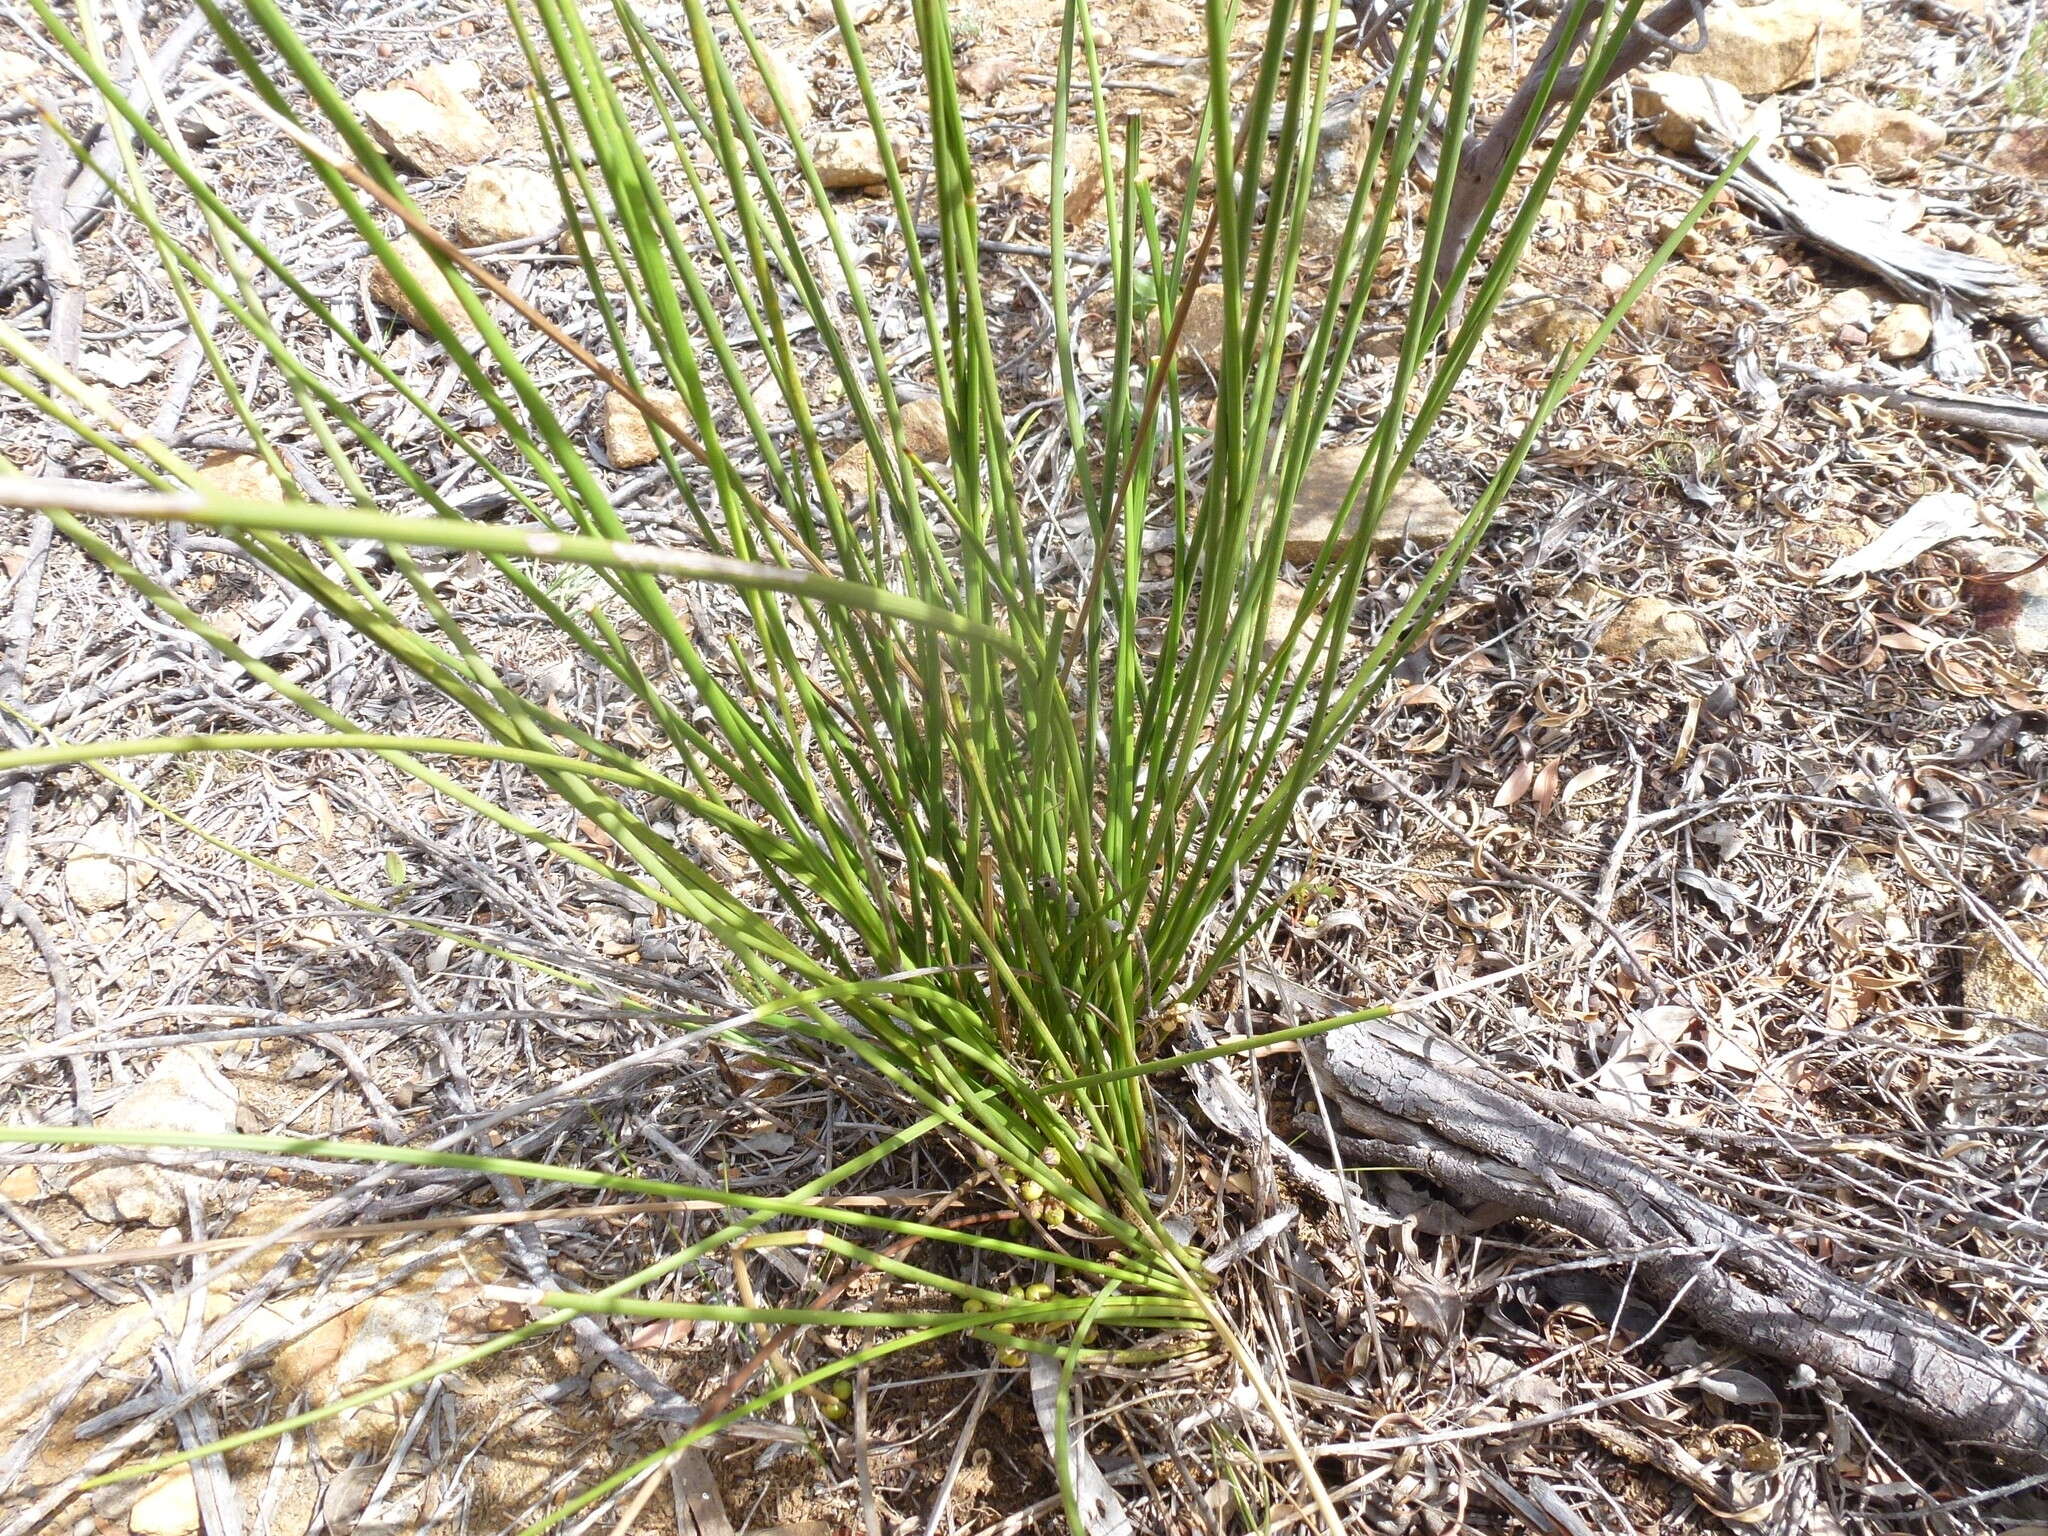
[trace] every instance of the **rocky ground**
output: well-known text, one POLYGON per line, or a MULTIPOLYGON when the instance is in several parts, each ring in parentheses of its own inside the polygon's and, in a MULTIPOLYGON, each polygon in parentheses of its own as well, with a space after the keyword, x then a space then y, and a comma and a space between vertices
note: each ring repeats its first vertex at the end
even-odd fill
MULTIPOLYGON (((1611 92, 1556 194, 1497 331, 1387 529, 1358 627, 1367 633, 1500 459, 1564 347, 1580 341, 1708 176, 1720 143, 1744 136, 1890 233, 1997 268, 1990 297, 1952 318, 1752 201, 1725 196, 1573 393, 1423 656, 1301 810, 1289 867, 1300 897, 1213 1006, 1260 1024, 1531 966, 1430 1016, 1526 1082, 1591 1099, 1646 1161, 1796 1239, 1833 1269, 2048 1365, 2042 1071, 2048 1052, 2048 465, 2048 374, 2024 338, 2048 273, 2048 42, 2031 4, 1716 0, 1709 48, 1652 63, 1611 92), (1919 416, 1870 395, 1902 388, 1975 407, 1919 416)), ((0 952, 0 1111, 10 1120, 431 1141, 491 1115, 507 1152, 779 1189, 810 1167, 835 1112, 819 1090, 727 1054, 630 1064, 667 1037, 620 1006, 710 978, 637 912, 390 775, 304 755, 53 774, 9 789, 0 952), (442 935, 478 936, 597 975, 596 987, 556 984, 442 935)), ((491 1290, 508 1279, 596 1285, 689 1232, 692 1212, 572 1210, 549 1192, 392 1174, 350 1181, 311 1161, 135 1161, 97 1152, 0 1159, 0 1530, 159 1535, 509 1529, 663 1436, 662 1393, 701 1398, 753 1347, 736 1329, 663 1326, 547 1339, 440 1378, 426 1391, 142 1483, 78 1491, 86 1475, 407 1375, 524 1320, 491 1290)), ((1785 1530, 2013 1532, 2048 1521, 2042 1487, 1789 1371, 1632 1309, 1625 1267, 1592 1268, 1556 1234, 1453 1208, 1399 1173, 1366 1172, 1370 1232, 1206 1125, 1187 1109, 1202 1238, 1219 1243, 1294 1203, 1301 1219, 1229 1279, 1304 1443, 1370 1447, 1317 1460, 1360 1530, 1707 1530, 1777 1518, 1785 1530)), ((863 1379, 850 1417, 806 1401, 698 1458, 594 1530, 888 1533, 1056 1528, 1057 1504, 1022 1377, 936 1351, 863 1379)), ((374 13, 306 7, 300 21, 431 214, 559 316, 576 312, 509 31, 498 14, 426 1, 374 13)), ((191 383, 197 356, 120 218, 81 230, 69 279, 44 241, 56 154, 31 101, 79 114, 83 97, 37 34, 0 26, 0 318, 41 345, 66 282, 82 294, 81 367, 238 494, 277 494, 219 401, 191 383)), ((196 652, 71 550, 4 522, 6 706, 65 738, 283 726, 275 702, 196 652)), ((1304 1515, 1272 1422, 1220 1370, 1094 1383, 1092 1443, 1143 1531, 1289 1529, 1304 1515)), ((1056 6, 1025 0, 955 11, 983 178, 992 305, 1007 325, 1016 407, 1049 392, 1042 283, 1056 6)), ((202 135, 225 194, 291 242, 303 274, 432 394, 454 376, 267 128, 203 91, 213 52, 180 55, 183 132, 202 135)), ((826 11, 761 11, 794 120, 838 188, 884 317, 907 304, 870 136, 826 11)), ((1148 174, 1174 182, 1199 110, 1198 18, 1173 0, 1097 9, 1114 101, 1141 110, 1148 174)), ((360 709, 384 677, 217 552, 140 544, 213 619, 360 709)), ((1346 377, 1338 424, 1293 512, 1291 559, 1339 537, 1329 500, 1384 391, 1393 296, 1346 377)), ((654 457, 639 415, 590 397, 580 420, 658 534, 667 512, 634 473, 654 457)), ((896 7, 855 7, 890 112, 915 121, 915 41, 896 7)), ((1285 1053, 1254 1068, 1275 1128, 1319 1156, 1321 1109, 1285 1053)), ((503 659, 575 702, 591 683, 536 636, 505 626, 503 659)), ((1489 110, 1505 97, 1544 23, 1504 18, 1489 44, 1489 110)), ((77 449, 8 408, 7 454, 23 470, 83 465, 77 449)), ((1067 204, 1077 246, 1100 248, 1100 167, 1081 159, 1067 204)), ((1100 292, 1081 335, 1083 379, 1106 378, 1100 292)), ((1025 444, 1030 484, 1065 483, 1051 435, 1025 444)), ((1213 307, 1198 301, 1183 346, 1198 363, 1216 344, 1213 307)), ((152 47, 178 37, 183 12, 146 8, 152 47)), ((479 592, 475 569, 447 561, 451 600, 479 592)), ((1357 152, 1334 129, 1333 187, 1357 152)))

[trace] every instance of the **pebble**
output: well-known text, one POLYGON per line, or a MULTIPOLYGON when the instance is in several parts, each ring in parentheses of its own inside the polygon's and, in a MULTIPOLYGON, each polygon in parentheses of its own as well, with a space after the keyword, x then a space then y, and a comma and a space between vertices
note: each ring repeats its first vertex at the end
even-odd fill
POLYGON ((199 1503, 191 1467, 180 1465, 159 1476, 148 1485, 129 1510, 128 1527, 133 1536, 195 1536, 201 1529, 199 1503))
MULTIPOLYGON (((604 406, 602 432, 606 455, 614 469, 634 469, 655 462, 659 457, 654 428, 626 396, 613 391, 607 394, 604 406)), ((685 421, 683 397, 679 393, 663 390, 645 390, 646 399, 670 415, 685 421)))
POLYGON ((471 247, 497 245, 549 235, 564 224, 563 210, 553 177, 526 167, 503 164, 478 165, 467 174, 455 210, 451 233, 459 244, 471 247))
POLYGON ((1932 320, 1930 311, 1924 306, 1912 303, 1900 303, 1871 330, 1870 342, 1884 360, 1896 362, 1908 360, 1921 354, 1930 344, 1932 336, 1932 320))
POLYGON ((107 817, 88 828, 67 857, 64 873, 66 891, 72 902, 82 913, 100 913, 123 907, 156 878, 156 868, 136 860, 148 857, 148 849, 133 837, 122 822, 107 817))
POLYGON ((371 298, 420 332, 433 334, 435 317, 453 329, 458 343, 471 350, 481 345, 481 335, 460 301, 451 282, 417 238, 408 234, 393 241, 397 263, 418 283, 429 303, 424 309, 404 290, 392 270, 372 257, 369 267, 368 286, 371 298))

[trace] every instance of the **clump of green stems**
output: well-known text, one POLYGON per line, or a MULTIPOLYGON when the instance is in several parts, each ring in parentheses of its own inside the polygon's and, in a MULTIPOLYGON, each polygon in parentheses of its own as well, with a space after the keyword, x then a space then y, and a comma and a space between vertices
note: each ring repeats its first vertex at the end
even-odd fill
MULTIPOLYGON (((1220 1327, 1194 1255, 1163 1230, 1149 1193, 1150 1078, 1192 1059, 1161 1055, 1175 1006, 1198 996, 1286 898, 1274 876, 1296 801, 1431 622, 1545 422, 1684 228, 1550 386, 1462 527, 1374 636, 1348 646, 1373 532, 1472 358, 1596 92, 1588 82, 1559 107, 1553 145, 1520 183, 1502 182, 1442 291, 1411 287, 1381 415, 1352 489, 1360 536, 1317 557, 1286 635, 1266 644, 1290 504, 1331 417, 1385 256, 1412 239, 1414 274, 1439 270, 1449 199, 1427 196, 1418 229, 1403 210, 1417 157, 1440 122, 1439 163, 1455 166, 1472 120, 1486 7, 1416 0, 1370 112, 1369 143, 1335 251, 1304 251, 1336 32, 1327 0, 1275 6, 1241 68, 1235 5, 1207 5, 1207 94, 1184 187, 1166 199, 1140 174, 1139 123, 1109 111, 1086 0, 1066 6, 1054 99, 1088 106, 1053 116, 1048 294, 1058 397, 1010 414, 985 290, 974 170, 944 0, 912 0, 924 92, 917 176, 906 177, 847 0, 835 0, 840 44, 874 134, 951 455, 944 475, 905 448, 901 391, 853 242, 803 140, 767 134, 743 109, 740 78, 762 49, 744 14, 681 0, 686 46, 673 57, 625 0, 614 11, 622 68, 572 0, 523 0, 508 12, 538 89, 531 101, 603 342, 584 346, 435 234, 275 0, 199 1, 241 71, 240 104, 296 149, 356 231, 429 316, 483 429, 454 421, 296 275, 164 124, 165 104, 117 88, 98 2, 30 5, 98 92, 123 153, 114 195, 148 240, 228 405, 284 484, 283 439, 311 447, 333 498, 247 503, 203 492, 194 468, 10 328, 0 383, 100 450, 114 483, 0 481, 6 502, 40 508, 108 570, 312 719, 307 732, 41 745, 0 756, 0 768, 199 752, 360 751, 716 940, 751 1011, 733 1028, 855 1058, 913 1106, 914 1122, 817 1181, 775 1198, 407 1147, 17 1128, 6 1139, 195 1145, 455 1168, 725 1205, 724 1227, 597 1294, 546 1295, 540 1320, 433 1369, 455 1369, 585 1312, 861 1328, 878 1341, 763 1391, 552 1512, 558 1521, 736 1417, 917 1343, 969 1333, 1004 1354, 1153 1356, 1220 1327), (464 712, 474 733, 401 737, 373 731, 244 649, 98 531, 108 516, 205 526, 464 712), (655 752, 612 741, 507 677, 435 589, 416 552, 471 551, 653 727, 655 752), (639 1293, 736 1245, 800 1241, 935 1297, 931 1311, 655 1303, 639 1293), (601 470, 528 363, 532 330, 647 415, 688 536, 663 546, 632 540, 601 470), (923 1137, 944 1137, 986 1172, 998 1202, 1042 1217, 1015 1234, 848 1209, 825 1194, 923 1137), (325 376, 278 293, 415 412, 510 508, 489 523, 468 515, 325 376), (1051 422, 1073 467, 1054 495, 1086 522, 1077 577, 1048 581, 1039 552, 1043 488, 1017 482, 1019 434, 1051 422), (1106 316, 1078 315, 1063 188, 1083 132, 1105 177, 1106 316), (1213 418, 1197 424, 1173 341, 1195 286, 1212 280, 1224 296, 1213 418), (464 765, 516 766, 616 846, 607 860, 488 794, 464 765), (807 378, 825 372, 873 466, 868 506, 835 487, 807 378), (724 841, 777 898, 772 913, 731 889, 662 823, 691 824, 724 841), (1015 1296, 903 1256, 926 1246, 1045 1277, 1015 1296), (393 251, 409 231, 455 284, 465 320, 442 319, 393 251), (259 348, 282 397, 257 402, 206 322, 212 309, 259 348), (717 641, 700 638, 683 593, 708 581, 734 593, 748 622, 717 641), (1076 356, 1084 324, 1108 333, 1108 388, 1085 391, 1076 356), (1151 581, 1146 531, 1171 529, 1171 578, 1151 581), (764 365, 789 431, 765 418, 747 359, 764 365), (345 555, 361 539, 389 552, 388 581, 345 555)), ((1579 78, 1599 82, 1638 8, 1573 0, 1559 26, 1600 10, 1579 78)), ((245 1442, 414 1384, 430 1373, 234 1437, 245 1442)), ((131 12, 115 20, 140 58, 131 12)))

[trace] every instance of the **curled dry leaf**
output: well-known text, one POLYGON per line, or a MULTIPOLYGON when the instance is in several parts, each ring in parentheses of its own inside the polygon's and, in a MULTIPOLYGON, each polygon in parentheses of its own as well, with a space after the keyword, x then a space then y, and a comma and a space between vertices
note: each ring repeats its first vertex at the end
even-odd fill
POLYGON ((695 1320, 683 1318, 669 1318, 651 1322, 634 1331, 628 1338, 628 1347, 636 1352, 655 1351, 680 1347, 688 1342, 694 1332, 695 1320))

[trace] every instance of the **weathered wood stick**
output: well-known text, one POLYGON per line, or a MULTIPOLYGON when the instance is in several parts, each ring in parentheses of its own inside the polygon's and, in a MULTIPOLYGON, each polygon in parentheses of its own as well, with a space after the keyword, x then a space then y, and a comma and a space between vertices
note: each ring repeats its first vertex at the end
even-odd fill
POLYGON ((1667 1302, 1676 1297, 1698 1324, 1762 1356, 1804 1365, 1952 1439, 2035 1469, 2048 1467, 2048 1376, 2005 1355, 1981 1338, 1924 1312, 1881 1297, 1835 1275, 1774 1232, 1683 1190, 1585 1129, 1561 1125, 1481 1079, 1472 1059, 1418 1034, 1384 1022, 1350 1026, 1305 1045, 1307 1060, 1370 1158, 1412 1169, 1468 1200, 1498 1202, 1526 1217, 1561 1227, 1632 1265, 1636 1285, 1667 1302))

